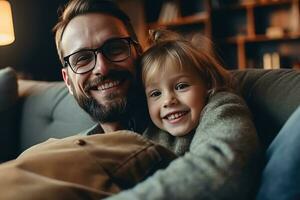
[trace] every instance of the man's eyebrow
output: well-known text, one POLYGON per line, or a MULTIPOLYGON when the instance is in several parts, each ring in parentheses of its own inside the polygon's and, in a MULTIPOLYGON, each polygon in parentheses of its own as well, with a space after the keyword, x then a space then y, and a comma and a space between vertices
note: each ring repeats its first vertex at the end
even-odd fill
POLYGON ((128 36, 119 35, 121 36, 114 36, 110 38, 109 38, 101 43, 100 45, 96 45, 98 46, 94 48, 81 47, 77 49, 73 52, 72 51, 69 55, 79 52, 87 50, 94 50, 100 48, 107 42, 111 40, 122 38, 126 38, 131 36, 128 35, 128 36))
POLYGON ((85 48, 80 48, 71 53, 72 54, 73 54, 83 51, 90 50, 94 50, 92 48, 88 48, 84 47, 85 48))
POLYGON ((87 50, 93 50, 91 48, 81 47, 80 48, 73 51, 69 53, 68 54, 63 56, 63 57, 67 57, 76 53, 87 50))

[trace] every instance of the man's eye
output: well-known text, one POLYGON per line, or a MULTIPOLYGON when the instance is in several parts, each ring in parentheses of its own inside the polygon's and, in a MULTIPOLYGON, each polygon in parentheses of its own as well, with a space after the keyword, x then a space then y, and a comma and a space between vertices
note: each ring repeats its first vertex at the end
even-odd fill
POLYGON ((182 90, 190 86, 188 85, 190 84, 184 83, 178 83, 175 87, 176 90, 182 90))
POLYGON ((107 55, 112 56, 123 54, 127 54, 129 47, 127 43, 122 40, 117 40, 106 44, 103 48, 103 50, 107 55))
POLYGON ((82 55, 76 58, 78 59, 77 60, 76 59, 77 63, 83 62, 87 62, 92 60, 93 58, 93 56, 88 54, 84 54, 86 55, 82 55))
POLYGON ((161 92, 159 91, 152 91, 151 93, 150 91, 149 97, 157 97, 161 95, 161 92))
POLYGON ((76 66, 77 67, 79 67, 84 66, 88 64, 94 59, 94 55, 89 53, 84 53, 86 54, 79 54, 73 57, 72 60, 72 64, 76 66))
POLYGON ((112 45, 105 49, 105 53, 109 54, 110 55, 117 55, 121 54, 128 51, 126 50, 128 49, 127 46, 121 45, 115 44, 117 45, 112 45))

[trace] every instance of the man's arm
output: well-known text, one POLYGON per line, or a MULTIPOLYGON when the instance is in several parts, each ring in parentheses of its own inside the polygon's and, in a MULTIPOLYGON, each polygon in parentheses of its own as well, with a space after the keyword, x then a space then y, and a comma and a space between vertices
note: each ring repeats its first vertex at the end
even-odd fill
POLYGON ((249 111, 242 99, 235 95, 226 92, 222 92, 212 97, 202 113, 202 117, 191 144, 190 149, 185 155, 175 160, 164 170, 160 170, 151 177, 129 190, 120 193, 106 199, 144 199, 185 199, 247 199, 251 190, 253 177, 255 170, 253 159, 257 157, 258 143, 256 133, 249 111))

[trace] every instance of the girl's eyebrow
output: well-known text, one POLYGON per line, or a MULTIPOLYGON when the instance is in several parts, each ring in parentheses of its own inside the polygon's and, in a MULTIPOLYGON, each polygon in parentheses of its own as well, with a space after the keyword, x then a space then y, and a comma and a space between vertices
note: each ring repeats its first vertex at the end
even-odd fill
POLYGON ((147 84, 146 86, 145 84, 145 89, 146 91, 153 90, 158 87, 155 87, 158 85, 156 84, 147 84))
MULTIPOLYGON (((149 83, 145 84, 145 88, 148 87, 154 87, 160 84, 160 80, 155 80, 151 79, 151 81, 145 81, 149 83)), ((172 82, 174 79, 186 78, 188 78, 191 76, 187 74, 179 74, 181 75, 177 75, 170 78, 172 82)))
POLYGON ((147 87, 152 86, 150 87, 155 86, 160 83, 158 82, 160 81, 155 81, 158 79, 152 78, 148 79, 146 79, 145 83, 144 81, 144 86, 147 87))

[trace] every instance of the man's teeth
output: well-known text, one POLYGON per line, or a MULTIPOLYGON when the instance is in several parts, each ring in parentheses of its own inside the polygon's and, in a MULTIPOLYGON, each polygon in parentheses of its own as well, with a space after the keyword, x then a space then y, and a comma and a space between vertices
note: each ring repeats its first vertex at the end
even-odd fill
POLYGON ((100 90, 105 90, 116 86, 120 84, 120 81, 113 81, 111 82, 107 82, 98 86, 97 89, 100 90))
POLYGON ((187 113, 185 112, 180 112, 172 114, 171 114, 167 116, 168 121, 169 120, 173 120, 179 118, 187 113))

